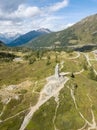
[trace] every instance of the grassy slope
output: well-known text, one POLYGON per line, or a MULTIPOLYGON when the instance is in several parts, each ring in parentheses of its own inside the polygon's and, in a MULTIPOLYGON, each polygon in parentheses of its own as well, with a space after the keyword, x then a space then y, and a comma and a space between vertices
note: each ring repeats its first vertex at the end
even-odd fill
MULTIPOLYGON (((70 79, 70 80, 61 91, 60 94, 60 103, 59 107, 57 111, 57 116, 55 122, 57 128, 63 130, 71 130, 71 129, 75 130, 82 127, 85 123, 83 119, 80 116, 77 110, 76 109, 73 101, 70 94, 70 90, 66 87, 69 86, 71 89, 73 85, 74 84, 76 83, 78 86, 78 87, 75 91, 76 103, 77 101, 78 108, 79 110, 84 116, 88 121, 92 122, 91 109, 91 103, 87 95, 89 95, 91 99, 93 104, 92 108, 95 115, 95 120, 97 120, 97 114, 96 110, 97 106, 96 100, 97 96, 97 82, 90 79, 88 79, 87 71, 85 71, 85 72, 79 75, 76 75, 74 79, 70 79)), ((52 105, 52 100, 50 100, 41 107, 34 115, 32 119, 27 127, 28 130, 35 130, 33 129, 41 130, 41 129, 45 130, 47 128, 48 130, 52 130, 54 129, 54 125, 52 122, 52 125, 48 124, 51 123, 54 117, 54 112, 56 107, 54 106, 55 102, 54 100, 52 105), (47 120, 50 119, 51 119, 50 122, 47 120), (50 109, 47 108, 49 107, 50 109), (52 110, 53 112, 50 111, 52 110), (44 124, 46 125, 43 125, 44 124)), ((67 68, 65 64, 64 70, 73 70, 75 66, 77 68, 81 63, 80 64, 76 64, 73 67, 73 62, 71 62, 65 59, 66 60, 67 68), (69 63, 71 64, 68 64, 69 63)), ((82 56, 79 58, 72 61, 75 61, 82 62, 83 56, 82 56)), ((78 72, 78 69, 77 70, 78 72)))
MULTIPOLYGON (((87 74, 82 74, 77 76, 76 75, 75 79, 69 81, 61 91, 60 94, 60 103, 59 107, 57 111, 57 116, 55 122, 57 128, 61 130, 75 130, 82 127, 85 123, 83 119, 80 116, 78 112, 75 108, 75 106, 72 99, 70 94, 70 90, 66 87, 68 86, 72 87, 73 83, 77 83, 78 85, 78 87, 76 91, 75 92, 76 101, 78 106, 78 108, 80 111, 85 117, 88 121, 92 122, 91 111, 91 104, 87 96, 88 93, 92 100, 94 105, 92 107, 95 114, 95 118, 97 121, 97 114, 96 110, 97 106, 96 100, 97 96, 97 82, 93 81, 89 79, 85 76, 87 74), (87 83, 88 81, 88 85, 87 83)), ((27 125, 28 130, 35 130, 33 129, 41 130, 45 130, 47 127, 47 130, 54 130, 54 126, 52 122, 54 115, 55 108, 56 108, 54 104, 55 104, 55 102, 54 100, 52 104, 52 100, 50 100, 41 107, 34 115, 28 126, 27 125), (52 124, 52 125, 50 124, 51 122, 52 124), (50 118, 50 122, 49 120, 50 118)))
MULTIPOLYGON (((44 61, 44 59, 37 61, 33 64, 29 65, 27 61, 25 63, 25 61, 21 63, 19 62, 0 62, 0 75, 3 75, 0 78, 0 85, 4 85, 5 84, 7 85, 12 84, 16 84, 24 81, 28 79, 34 80, 34 81, 42 79, 47 77, 53 74, 54 72, 54 68, 56 64, 55 59, 56 53, 52 52, 50 52, 43 56, 45 57, 43 58, 47 58, 47 55, 50 55, 51 57, 51 64, 47 66, 46 64, 47 60, 45 59, 44 61), (45 72, 47 73, 44 73, 45 72)), ((79 58, 76 62, 76 60, 69 60, 66 58, 72 57, 76 55, 76 53, 70 55, 70 54, 63 53, 64 57, 63 55, 63 58, 61 53, 56 55, 58 55, 58 59, 59 63, 60 61, 65 59, 64 67, 64 71, 77 71, 81 69, 80 65, 77 65, 78 64, 80 64, 80 60, 79 58), (75 65, 76 63, 76 66, 75 65)))
POLYGON ((97 20, 97 15, 93 15, 91 16, 86 18, 69 28, 59 32, 49 34, 45 36, 40 37, 34 40, 35 41, 31 41, 25 45, 28 47, 48 47, 56 44, 56 42, 58 42, 61 44, 58 46, 74 45, 78 45, 76 44, 80 45, 84 44, 97 43, 97 22, 96 18, 97 20))
MULTIPOLYGON (((41 80, 45 79, 45 78, 54 73, 54 69, 56 64, 55 61, 55 57, 56 53, 54 52, 47 52, 46 54, 45 52, 43 59, 35 62, 34 64, 29 65, 27 61, 25 61, 21 63, 12 62, 6 63, 4 62, 0 63, 0 75, 2 75, 0 85, 2 88, 2 85, 18 84, 26 80, 31 80, 32 84, 32 85, 26 87, 22 86, 28 91, 25 93, 23 93, 22 88, 15 91, 15 93, 17 93, 21 94, 20 99, 19 101, 13 100, 12 99, 8 105, 7 105, 3 115, 2 114, 1 119, 5 119, 14 115, 23 110, 25 110, 36 103, 39 96, 40 95, 36 93, 32 93, 33 87, 36 92, 39 92, 41 88, 45 85, 45 81, 44 80, 42 85, 41 80), (47 55, 50 55, 51 59, 51 64, 47 66, 46 64, 47 58, 46 60, 47 55), (38 81, 36 86, 35 83, 36 81, 38 81), (11 114, 10 112, 11 109, 11 114)), ((67 130, 71 129, 75 130, 79 128, 84 125, 84 122, 76 110, 72 99, 70 94, 70 90, 67 88, 68 84, 71 88, 73 83, 77 83, 78 87, 76 92, 75 95, 79 110, 83 113, 87 120, 91 121, 90 104, 90 102, 87 96, 87 94, 89 94, 93 102, 93 110, 95 114, 96 119, 97 121, 97 111, 96 113, 97 105, 96 101, 97 95, 97 90, 96 85, 97 87, 97 82, 89 79, 87 77, 87 72, 86 70, 83 74, 76 76, 73 80, 71 79, 65 86, 60 93, 60 105, 57 112, 57 116, 55 121, 56 127, 62 130, 67 130)), ((53 120, 56 106, 57 105, 54 99, 55 98, 52 98, 42 106, 40 108, 34 115, 31 121, 28 126, 28 130, 46 130, 44 129, 50 130, 54 130, 54 126, 52 120, 53 120)), ((82 63, 84 59, 82 54, 79 58, 72 60, 67 58, 72 58, 76 56, 78 54, 74 53, 70 53, 60 52, 61 53, 57 53, 58 60, 59 62, 64 60, 64 67, 62 71, 68 72, 66 71, 73 72, 80 71, 83 67, 82 68, 82 63)), ((20 114, 20 115, 8 120, 0 125, 0 129, 3 130, 15 130, 19 129, 20 126, 27 111, 24 111, 26 112, 20 114)), ((0 111, 2 111, 3 107, 1 102, 0 107, 0 111)))

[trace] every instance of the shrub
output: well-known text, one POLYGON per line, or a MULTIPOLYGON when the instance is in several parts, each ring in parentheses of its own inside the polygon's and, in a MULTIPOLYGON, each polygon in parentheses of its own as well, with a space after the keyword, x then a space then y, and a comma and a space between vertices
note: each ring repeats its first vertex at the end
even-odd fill
POLYGON ((33 64, 36 60, 36 58, 34 57, 30 59, 29 60, 29 64, 33 64))
POLYGON ((75 78, 75 76, 72 71, 71 76, 71 78, 75 78))

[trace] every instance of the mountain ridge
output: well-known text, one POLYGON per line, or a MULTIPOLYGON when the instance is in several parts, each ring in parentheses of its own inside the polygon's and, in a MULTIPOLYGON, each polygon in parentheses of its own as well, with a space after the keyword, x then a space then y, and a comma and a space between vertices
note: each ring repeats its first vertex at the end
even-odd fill
POLYGON ((44 38, 44 36, 34 39, 36 40, 31 41, 24 45, 27 47, 33 47, 31 48, 40 47, 47 47, 58 46, 60 47, 65 46, 69 45, 67 46, 76 45, 86 45, 91 43, 94 44, 96 43, 97 45, 97 14, 93 15, 92 15, 85 18, 78 22, 72 26, 67 28, 67 29, 57 32, 54 32, 45 36, 44 38))
POLYGON ((0 33, 0 40, 4 42, 6 44, 8 44, 17 38, 22 34, 18 33, 10 32, 8 33, 0 33))
POLYGON ((24 34, 17 38, 15 40, 8 44, 8 46, 19 46, 24 44, 30 41, 30 40, 34 40, 33 39, 46 34, 50 33, 52 32, 48 29, 46 29, 42 28, 38 30, 34 30, 24 34))

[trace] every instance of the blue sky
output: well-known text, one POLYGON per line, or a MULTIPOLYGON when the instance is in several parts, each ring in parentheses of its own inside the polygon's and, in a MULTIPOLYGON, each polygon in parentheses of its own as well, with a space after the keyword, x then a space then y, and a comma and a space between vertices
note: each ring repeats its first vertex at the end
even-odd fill
POLYGON ((48 28, 53 31, 63 30, 69 26, 70 26, 84 18, 90 15, 95 14, 97 13, 97 0, 9 0, 11 1, 5 0, 0 0, 0 31, 1 33, 10 32, 14 32, 25 33, 31 30, 42 28, 48 28))

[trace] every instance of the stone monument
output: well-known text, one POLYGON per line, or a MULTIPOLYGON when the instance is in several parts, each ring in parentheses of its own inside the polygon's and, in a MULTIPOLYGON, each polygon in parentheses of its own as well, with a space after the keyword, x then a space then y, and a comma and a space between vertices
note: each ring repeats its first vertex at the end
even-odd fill
POLYGON ((59 64, 57 64, 55 68, 55 78, 59 78, 59 64))

